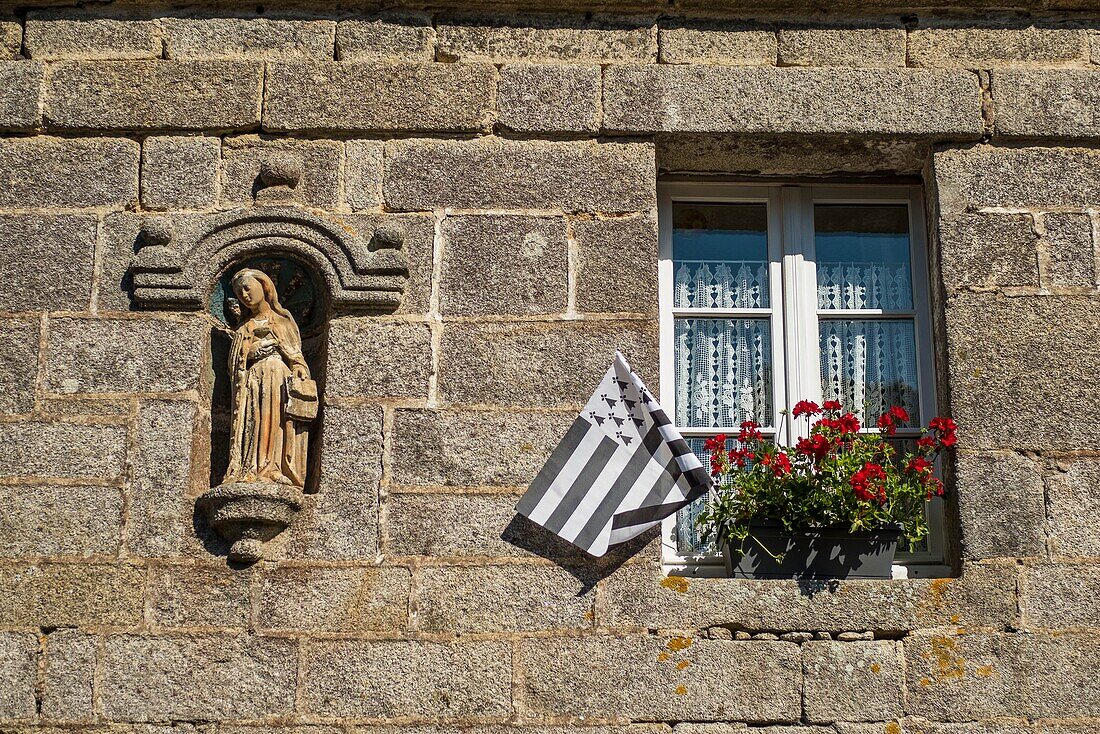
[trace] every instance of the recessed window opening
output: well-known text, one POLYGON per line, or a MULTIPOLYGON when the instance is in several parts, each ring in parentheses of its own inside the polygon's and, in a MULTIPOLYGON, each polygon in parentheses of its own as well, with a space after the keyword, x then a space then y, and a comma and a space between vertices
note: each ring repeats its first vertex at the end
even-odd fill
MULTIPOLYGON (((913 441, 936 410, 925 228, 919 186, 879 186, 758 185, 684 182, 659 185, 660 240, 661 401, 706 467, 710 463, 703 441, 719 433, 736 433, 742 421, 752 420, 779 443, 791 446, 808 427, 785 412, 799 399, 840 401, 874 431, 875 420, 891 405, 902 405, 912 417, 909 425, 898 430, 896 442, 913 441)), ((694 522, 703 501, 666 520, 662 530, 666 571, 699 575, 723 575, 721 554, 701 541, 694 522)), ((930 537, 920 546, 899 551, 894 577, 949 575, 945 563, 942 498, 929 504, 930 537)))

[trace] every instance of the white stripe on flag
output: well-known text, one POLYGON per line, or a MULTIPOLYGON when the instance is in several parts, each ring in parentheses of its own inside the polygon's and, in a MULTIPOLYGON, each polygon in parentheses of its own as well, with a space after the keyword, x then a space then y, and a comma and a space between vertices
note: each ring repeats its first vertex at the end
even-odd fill
POLYGON ((572 485, 574 480, 591 457, 605 434, 591 426, 579 443, 575 451, 571 454, 561 470, 537 505, 528 516, 533 522, 543 526, 562 500, 572 485))

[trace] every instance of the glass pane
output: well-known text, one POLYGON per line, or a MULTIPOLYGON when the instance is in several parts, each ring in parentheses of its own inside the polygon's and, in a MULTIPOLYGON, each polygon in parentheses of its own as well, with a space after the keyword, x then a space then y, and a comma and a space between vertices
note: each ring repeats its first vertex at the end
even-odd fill
POLYGON ((818 302, 819 309, 877 309, 904 310, 913 308, 909 240, 908 208, 904 205, 814 205, 815 246, 817 262, 818 302))
POLYGON ((767 214, 766 204, 721 204, 673 202, 674 308, 769 308, 768 279, 767 214))
MULTIPOLYGON (((682 509, 677 514, 676 527, 676 539, 678 552, 683 555, 703 554, 718 552, 713 543, 705 543, 701 540, 695 523, 695 519, 705 506, 708 497, 701 497, 690 505, 682 509)), ((704 448, 705 438, 691 438, 686 440, 690 448, 700 460, 705 468, 709 471, 711 452, 704 448)), ((727 445, 731 448, 735 442, 731 442, 727 445)))
POLYGON ((771 426, 773 421, 770 322, 765 319, 676 319, 675 324, 675 347, 676 425, 684 427, 709 427, 722 429, 739 427, 742 421, 753 420, 764 426, 771 426))
POLYGON ((912 426, 920 420, 914 326, 912 320, 824 320, 819 321, 822 386, 824 400, 839 400, 845 407, 858 415, 864 424, 874 425, 880 415, 892 405, 900 405, 910 414, 912 426))

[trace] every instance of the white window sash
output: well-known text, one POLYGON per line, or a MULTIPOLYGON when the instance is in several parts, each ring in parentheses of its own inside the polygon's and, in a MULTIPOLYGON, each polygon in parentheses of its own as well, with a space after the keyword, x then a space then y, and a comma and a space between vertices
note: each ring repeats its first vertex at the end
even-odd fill
MULTIPOLYGON (((920 187, 871 185, 835 186, 753 185, 722 182, 665 182, 658 185, 660 338, 661 342, 659 393, 665 410, 675 417, 674 329, 676 317, 770 317, 773 359, 773 404, 777 423, 772 433, 780 444, 789 445, 809 427, 805 420, 779 414, 798 399, 821 400, 819 320, 899 318, 913 321, 918 363, 919 423, 924 426, 936 413, 936 403, 925 218, 920 187), (673 309, 672 208, 675 201, 768 204, 769 309, 673 309), (814 204, 862 204, 894 203, 908 206, 913 309, 891 311, 876 309, 819 311, 814 236, 814 204)), ((895 564, 894 575, 898 578, 943 575, 950 570, 944 563, 943 501, 937 497, 928 507, 929 533, 926 552, 906 554, 895 564)), ((677 551, 675 514, 662 524, 662 560, 667 573, 700 576, 721 575, 722 558, 719 554, 685 555, 677 551)), ((684 437, 708 437, 720 432, 712 429, 679 427, 684 437)))

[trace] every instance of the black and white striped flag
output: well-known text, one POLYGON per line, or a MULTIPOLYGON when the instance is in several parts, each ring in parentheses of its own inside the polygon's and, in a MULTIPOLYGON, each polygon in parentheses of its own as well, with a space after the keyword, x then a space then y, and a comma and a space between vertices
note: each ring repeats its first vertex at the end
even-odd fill
POLYGON ((517 505, 516 511, 595 556, 603 556, 610 546, 637 536, 709 491, 712 480, 640 379, 618 351, 613 363, 597 389, 517 505))

